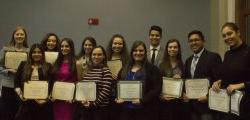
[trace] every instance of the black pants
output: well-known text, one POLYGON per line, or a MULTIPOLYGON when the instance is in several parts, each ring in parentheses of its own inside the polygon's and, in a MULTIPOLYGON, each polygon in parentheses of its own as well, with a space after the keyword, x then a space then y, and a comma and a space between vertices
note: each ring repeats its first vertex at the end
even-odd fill
POLYGON ((19 105, 20 102, 18 97, 14 90, 14 88, 2 87, 2 97, 0 99, 0 120, 14 120, 14 118, 18 109, 19 105))

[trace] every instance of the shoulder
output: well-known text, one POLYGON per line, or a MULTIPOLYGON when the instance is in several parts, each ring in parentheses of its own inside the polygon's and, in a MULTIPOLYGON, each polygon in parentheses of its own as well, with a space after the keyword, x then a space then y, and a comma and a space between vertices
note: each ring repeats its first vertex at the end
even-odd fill
POLYGON ((215 52, 209 51, 205 49, 204 52, 207 56, 215 58, 221 58, 219 54, 215 52))

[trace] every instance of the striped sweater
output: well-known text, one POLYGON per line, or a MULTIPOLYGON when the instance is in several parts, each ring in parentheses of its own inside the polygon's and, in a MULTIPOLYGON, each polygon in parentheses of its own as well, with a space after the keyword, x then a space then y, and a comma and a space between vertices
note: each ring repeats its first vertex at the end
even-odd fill
POLYGON ((91 69, 84 75, 83 80, 84 81, 90 81, 95 80, 97 85, 97 93, 96 100, 92 102, 90 102, 90 106, 97 107, 103 107, 108 106, 111 98, 112 88, 112 75, 109 69, 110 68, 104 67, 96 67, 91 69))

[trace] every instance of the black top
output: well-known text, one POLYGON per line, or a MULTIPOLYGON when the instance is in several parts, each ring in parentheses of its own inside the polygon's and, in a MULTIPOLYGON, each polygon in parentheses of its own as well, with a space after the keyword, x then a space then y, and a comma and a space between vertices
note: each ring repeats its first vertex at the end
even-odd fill
POLYGON ((250 51, 250 47, 246 45, 248 44, 243 43, 242 45, 235 49, 232 49, 226 52, 224 58, 224 60, 220 68, 220 77, 222 81, 222 87, 225 88, 230 84, 232 84, 245 83, 247 92, 248 94, 250 90, 250 51))

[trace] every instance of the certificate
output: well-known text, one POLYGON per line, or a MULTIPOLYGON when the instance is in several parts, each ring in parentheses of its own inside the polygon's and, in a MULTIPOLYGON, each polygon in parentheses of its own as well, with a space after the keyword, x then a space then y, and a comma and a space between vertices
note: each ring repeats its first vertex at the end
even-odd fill
POLYGON ((182 94, 183 82, 183 80, 181 79, 175 79, 163 77, 163 81, 162 94, 163 96, 170 97, 180 98, 182 94))
POLYGON ((208 93, 209 82, 208 79, 187 79, 185 82, 186 94, 189 99, 197 99, 201 97, 206 96, 208 93))
POLYGON ((235 92, 231 94, 231 113, 233 113, 237 115, 241 114, 240 113, 239 110, 240 106, 240 102, 243 96, 243 93, 240 91, 235 91, 235 92))
POLYGON ((95 101, 96 99, 96 82, 94 81, 80 81, 82 82, 78 82, 76 85, 76 94, 75 99, 78 101, 86 100, 89 101, 95 101))
POLYGON ((120 60, 111 60, 113 61, 108 61, 107 64, 112 74, 116 75, 117 76, 122 67, 122 61, 120 60))
POLYGON ((52 94, 52 98, 54 99, 63 100, 73 100, 74 95, 75 85, 74 83, 64 82, 55 82, 53 86, 52 94))
POLYGON ((6 68, 17 69, 19 65, 21 62, 22 61, 27 61, 27 53, 25 52, 6 52, 5 55, 5 66, 6 68))
POLYGON ((48 95, 48 82, 46 81, 42 81, 38 80, 40 81, 29 81, 24 83, 24 92, 23 94, 24 98, 29 99, 47 99, 48 95))
POLYGON ((227 93, 226 90, 222 89, 218 92, 213 91, 215 90, 210 89, 209 92, 209 102, 208 100, 209 108, 211 109, 223 112, 228 113, 230 109, 229 110, 230 105, 229 107, 230 101, 230 97, 227 93))
POLYGON ((57 59, 58 55, 58 52, 45 52, 45 61, 52 64, 53 65, 57 59))
POLYGON ((142 85, 141 81, 119 81, 117 85, 118 95, 118 99, 123 99, 125 101, 131 101, 142 98, 142 85))

